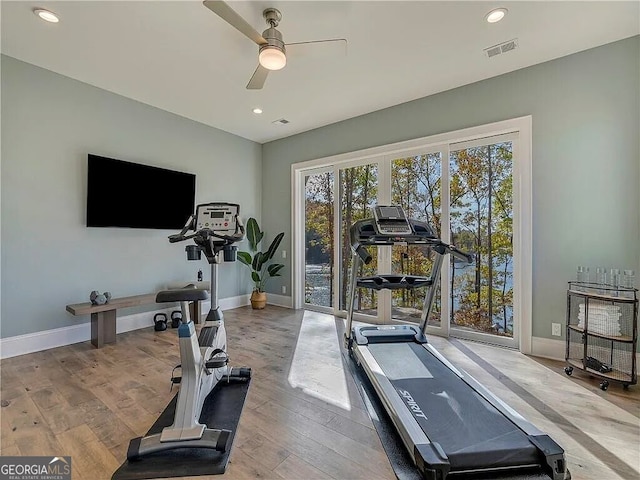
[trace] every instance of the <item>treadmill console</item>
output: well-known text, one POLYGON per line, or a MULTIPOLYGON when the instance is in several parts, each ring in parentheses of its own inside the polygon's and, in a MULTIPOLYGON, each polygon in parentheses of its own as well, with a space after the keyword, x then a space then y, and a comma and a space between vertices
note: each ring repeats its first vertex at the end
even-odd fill
POLYGON ((374 209, 374 217, 377 230, 380 235, 409 235, 413 234, 412 228, 401 206, 376 206, 374 209))
POLYGON ((195 230, 209 229, 216 233, 224 235, 233 234, 237 231, 237 225, 239 210, 239 205, 227 203, 212 203, 208 204, 202 204, 197 206, 196 215, 195 230))

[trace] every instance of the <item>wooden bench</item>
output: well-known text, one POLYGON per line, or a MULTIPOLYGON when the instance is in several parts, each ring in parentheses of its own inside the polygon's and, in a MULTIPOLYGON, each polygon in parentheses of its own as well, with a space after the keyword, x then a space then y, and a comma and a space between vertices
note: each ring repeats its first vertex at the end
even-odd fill
POLYGON ((117 298, 112 298, 108 303, 101 305, 94 305, 89 302, 70 305, 66 305, 66 310, 73 315, 91 315, 91 342, 95 347, 100 348, 105 344, 116 342, 116 309, 121 308, 134 307, 148 304, 155 303, 156 293, 117 298))
MULTIPOLYGON (((108 303, 101 305, 94 305, 89 302, 70 305, 66 305, 66 311, 74 315, 91 315, 91 342, 95 347, 100 348, 106 344, 116 342, 116 312, 118 308, 135 307, 148 304, 156 303, 156 293, 146 294, 126 297, 112 298, 108 303)), ((190 315, 196 325, 201 320, 201 302, 190 302, 190 315)))

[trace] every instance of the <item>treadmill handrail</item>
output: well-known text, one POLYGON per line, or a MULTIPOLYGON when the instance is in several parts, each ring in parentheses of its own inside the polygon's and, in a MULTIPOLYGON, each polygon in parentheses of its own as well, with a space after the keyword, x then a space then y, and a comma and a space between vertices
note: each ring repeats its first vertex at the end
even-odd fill
POLYGON ((450 254, 468 263, 473 263, 473 256, 464 252, 454 245, 448 244, 444 242, 435 235, 427 223, 413 219, 407 219, 414 233, 410 234, 399 234, 395 235, 381 234, 377 231, 376 225, 374 219, 366 219, 355 222, 350 229, 350 241, 352 250, 359 255, 365 264, 369 264, 372 258, 365 246, 382 246, 399 244, 418 245, 423 245, 434 248, 437 252, 443 255, 450 254))

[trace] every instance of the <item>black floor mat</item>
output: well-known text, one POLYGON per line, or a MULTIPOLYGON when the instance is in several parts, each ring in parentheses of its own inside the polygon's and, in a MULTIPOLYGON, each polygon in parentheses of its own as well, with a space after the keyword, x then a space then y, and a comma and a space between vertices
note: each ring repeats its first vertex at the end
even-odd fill
MULTIPOLYGON (((205 401, 199 421, 206 424, 208 428, 225 429, 232 431, 229 447, 226 452, 218 452, 211 449, 189 448, 171 450, 148 455, 137 461, 125 461, 112 476, 112 480, 134 480, 224 474, 231 451, 235 433, 249 388, 250 380, 242 383, 218 384, 205 401)), ((146 435, 158 433, 166 426, 172 425, 177 399, 177 394, 172 400, 146 435)))

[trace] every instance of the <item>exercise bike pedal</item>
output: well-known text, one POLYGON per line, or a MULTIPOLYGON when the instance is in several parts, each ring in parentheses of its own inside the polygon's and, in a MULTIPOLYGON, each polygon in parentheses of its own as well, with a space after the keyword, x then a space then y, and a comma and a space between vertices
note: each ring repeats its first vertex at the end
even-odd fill
POLYGON ((211 359, 205 363, 205 367, 208 369, 212 369, 221 368, 227 365, 229 361, 229 357, 227 356, 223 356, 225 357, 215 357, 211 359))
POLYGON ((228 383, 234 383, 247 382, 251 377, 251 367, 234 367, 230 369, 229 374, 225 377, 228 383))
POLYGON ((252 372, 250 367, 234 367, 231 374, 235 376, 237 376, 241 378, 251 378, 251 374, 252 372))
POLYGON ((181 364, 177 365, 173 368, 171 376, 171 388, 172 388, 174 384, 180 384, 181 382, 181 376, 175 376, 174 373, 176 369, 181 369, 181 364))

